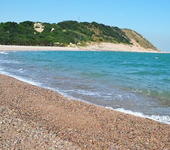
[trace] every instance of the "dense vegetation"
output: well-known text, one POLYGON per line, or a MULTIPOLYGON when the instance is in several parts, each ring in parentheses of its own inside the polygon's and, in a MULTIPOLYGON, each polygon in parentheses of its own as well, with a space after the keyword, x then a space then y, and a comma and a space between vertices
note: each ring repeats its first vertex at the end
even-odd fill
POLYGON ((86 42, 105 42, 118 43, 131 44, 130 40, 122 30, 117 27, 115 27, 107 26, 103 24, 99 24, 95 22, 90 23, 86 22, 81 22, 79 23, 75 21, 67 21, 61 22, 57 24, 43 23, 39 23, 43 26, 39 27, 38 24, 35 28, 35 22, 27 21, 19 23, 12 22, 0 23, 0 44, 5 45, 31 45, 52 46, 54 45, 59 46, 66 46, 70 44, 70 43, 82 45, 85 45, 86 42), (43 31, 39 31, 35 29, 42 28, 43 28, 43 31))

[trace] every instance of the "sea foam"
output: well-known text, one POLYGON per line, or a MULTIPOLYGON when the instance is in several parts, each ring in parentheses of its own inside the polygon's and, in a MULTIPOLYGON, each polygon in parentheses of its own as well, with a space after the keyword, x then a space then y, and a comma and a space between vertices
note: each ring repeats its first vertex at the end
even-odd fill
POLYGON ((146 115, 140 112, 134 112, 130 110, 125 110, 124 108, 120 108, 114 109, 110 107, 107 107, 107 108, 115 110, 121 112, 135 116, 149 119, 160 122, 167 124, 170 124, 170 117, 169 116, 165 116, 151 115, 146 115))
POLYGON ((5 75, 8 76, 15 78, 26 83, 30 83, 29 84, 41 87, 41 83, 40 83, 30 80, 17 76, 4 71, 0 69, 0 73, 5 75))
POLYGON ((3 51, 1 52, 0 53, 0 54, 4 54, 7 55, 8 53, 3 51))

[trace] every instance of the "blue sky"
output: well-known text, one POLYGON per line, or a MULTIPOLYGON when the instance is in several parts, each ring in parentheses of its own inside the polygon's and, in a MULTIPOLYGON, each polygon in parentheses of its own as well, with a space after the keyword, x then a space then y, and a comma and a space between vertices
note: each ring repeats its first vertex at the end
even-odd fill
POLYGON ((83 0, 23 0, 0 0, 0 22, 13 21, 18 22, 27 21, 25 20, 56 23, 67 20, 87 21, 90 22, 94 21, 105 24, 113 26, 117 26, 121 28, 129 28, 136 31, 141 34, 151 42, 158 48, 164 51, 170 51, 170 0, 83 0))

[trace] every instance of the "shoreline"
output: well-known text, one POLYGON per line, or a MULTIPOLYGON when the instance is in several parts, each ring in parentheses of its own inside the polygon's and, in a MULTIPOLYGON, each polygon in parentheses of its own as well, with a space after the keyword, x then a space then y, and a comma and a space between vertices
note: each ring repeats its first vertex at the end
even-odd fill
POLYGON ((89 45, 86 47, 59 47, 41 46, 25 46, 7 45, 0 45, 0 52, 7 51, 106 51, 123 52, 138 52, 155 53, 165 53, 163 52, 150 49, 146 49, 139 47, 126 45, 122 44, 104 43, 97 43, 95 44, 89 45))
POLYGON ((14 78, 15 79, 28 84, 41 88, 54 91, 55 92, 61 95, 67 99, 77 101, 83 102, 89 104, 94 105, 98 107, 100 107, 111 110, 122 113, 130 115, 137 117, 143 118, 145 119, 149 119, 153 121, 157 121, 156 122, 165 124, 170 125, 170 121, 169 123, 165 118, 165 117, 168 117, 166 116, 161 116, 162 117, 164 117, 163 121, 161 117, 156 115, 146 115, 141 112, 134 112, 130 110, 127 110, 123 108, 114 109, 114 108, 106 106, 98 105, 94 103, 89 102, 82 99, 79 99, 69 96, 68 95, 63 93, 59 91, 49 87, 45 87, 41 86, 41 84, 36 82, 27 80, 16 76, 14 75, 4 73, 0 72, 0 76, 1 74, 3 75, 14 78))
POLYGON ((141 112, 134 112, 130 110, 127 110, 123 108, 114 109, 114 108, 106 106, 98 105, 94 103, 89 102, 82 99, 78 99, 74 97, 70 96, 59 91, 52 88, 48 87, 41 86, 41 83, 36 83, 38 82, 31 81, 18 77, 14 75, 9 74, 5 72, 4 73, 0 72, 0 76, 1 74, 15 79, 25 83, 28 84, 41 88, 54 91, 55 92, 61 95, 67 99, 71 100, 78 101, 92 105, 94 105, 98 107, 100 107, 111 110, 122 113, 130 115, 137 117, 143 118, 145 119, 149 119, 153 121, 157 121, 156 122, 165 124, 170 125, 170 122, 166 120, 165 117, 170 117, 168 116, 160 116, 162 117, 165 119, 159 118, 161 117, 156 115, 146 115, 141 112))
MULTIPOLYGON (((83 148, 88 149, 114 149, 129 148, 136 149, 134 148, 146 149, 153 148, 157 149, 170 147, 170 125, 163 124, 152 120, 133 116, 98 106, 81 101, 71 100, 58 93, 51 90, 35 86, 5 75, 0 74, 0 99, 1 107, 7 108, 11 114, 7 117, 13 117, 13 110, 15 113, 15 119, 21 119, 26 125, 26 129, 31 123, 33 129, 37 127, 39 132, 39 123, 43 129, 53 133, 52 136, 56 133, 54 140, 58 138, 60 142, 59 145, 62 143, 67 143, 63 145, 70 145, 70 147, 64 149, 79 149, 83 148)), ((20 134, 24 137, 26 136, 24 133, 25 129, 20 129, 21 131, 16 134, 20 134)), ((27 146, 27 141, 22 141, 18 146, 22 147, 25 143, 27 146)), ((49 136, 49 133, 41 133, 45 136, 49 136)), ((7 133, 6 140, 10 138, 7 133)), ((45 144, 44 138, 41 143, 45 144)), ((4 128, 9 125, 5 123, 4 128)), ((34 140, 30 138, 31 144, 34 140)), ((15 137, 16 133, 11 134, 15 137)), ((5 141, 4 137, 2 135, 2 139, 5 141)), ((0 120, 2 117, 0 114, 0 120)), ((12 130, 12 127, 9 128, 12 130)), ((7 130, 4 131, 8 132, 7 130)))

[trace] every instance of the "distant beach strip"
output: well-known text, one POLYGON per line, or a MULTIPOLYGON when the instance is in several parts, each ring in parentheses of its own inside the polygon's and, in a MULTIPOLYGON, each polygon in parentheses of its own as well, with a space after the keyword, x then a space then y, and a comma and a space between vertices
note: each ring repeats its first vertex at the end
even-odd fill
POLYGON ((147 49, 140 47, 126 45, 122 44, 104 43, 95 43, 90 45, 89 45, 85 47, 77 47, 79 46, 73 47, 66 47, 44 46, 25 46, 7 45, 0 45, 0 51, 114 51, 131 52, 147 52, 156 53, 160 53, 160 51, 155 50, 151 49, 147 49))

